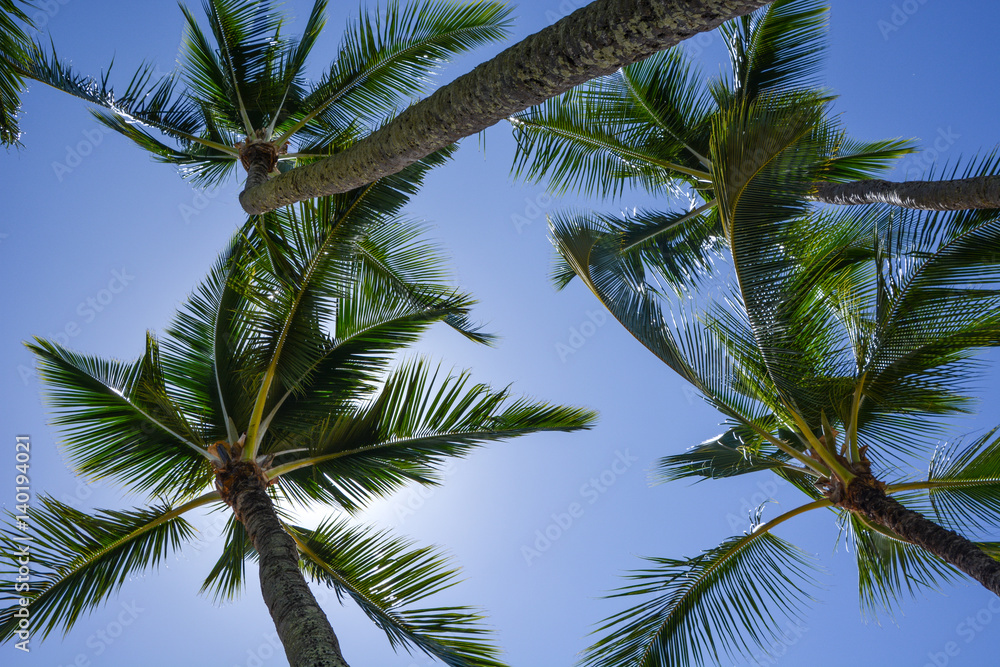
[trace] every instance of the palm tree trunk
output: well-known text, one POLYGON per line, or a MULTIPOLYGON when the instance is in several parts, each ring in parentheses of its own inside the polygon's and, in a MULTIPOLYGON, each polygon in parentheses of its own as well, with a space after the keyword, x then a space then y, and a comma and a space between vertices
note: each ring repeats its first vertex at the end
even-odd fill
POLYGON ((892 531, 904 539, 927 550, 979 582, 987 589, 1000 596, 1000 564, 969 540, 932 522, 920 514, 907 508, 884 493, 883 486, 870 475, 862 474, 855 478, 847 488, 844 500, 840 504, 847 509, 861 513, 874 522, 892 531))
POLYGON ((229 480, 231 484, 231 505, 246 528, 252 543, 259 555, 261 589, 291 667, 348 667, 341 653, 338 640, 328 620, 309 589, 299 567, 299 555, 293 539, 283 530, 256 466, 251 461, 234 464, 229 480))
POLYGON ((432 153, 586 81, 612 72, 674 45, 698 33, 712 30, 723 22, 767 4, 767 0, 597 0, 513 46, 404 111, 392 122, 337 155, 292 170, 240 194, 240 203, 248 214, 259 214, 306 199, 344 192, 397 172, 432 153))
POLYGON ((831 183, 819 183, 810 198, 818 202, 837 205, 850 205, 882 203, 913 209, 943 211, 1000 208, 1000 175, 992 175, 957 180, 892 182, 881 180, 864 180, 841 184, 831 183))

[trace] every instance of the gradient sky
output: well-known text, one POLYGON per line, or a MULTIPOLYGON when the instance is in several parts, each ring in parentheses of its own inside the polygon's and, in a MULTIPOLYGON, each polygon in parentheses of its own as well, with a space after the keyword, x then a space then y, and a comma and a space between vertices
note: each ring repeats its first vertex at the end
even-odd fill
MULTIPOLYGON (((362 519, 428 544, 444 545, 463 568, 465 581, 441 596, 442 603, 484 606, 512 666, 569 667, 594 624, 621 606, 601 599, 643 555, 689 557, 747 528, 746 511, 771 496, 766 518, 800 504, 802 494, 765 476, 697 484, 648 485, 648 471, 657 458, 717 435, 720 418, 603 312, 578 282, 557 294, 548 279, 553 253, 547 239, 543 214, 571 205, 613 212, 650 201, 638 193, 606 203, 548 199, 541 187, 515 183, 508 174, 514 149, 509 127, 502 124, 485 132, 485 153, 474 137, 466 140, 454 161, 433 173, 409 213, 424 220, 451 258, 457 284, 479 297, 477 316, 503 337, 497 348, 477 347, 445 328, 434 329, 417 350, 486 381, 546 400, 597 408, 600 425, 588 433, 533 436, 479 450, 450 468, 445 485, 431 491, 408 490, 372 508, 362 519), (532 559, 524 554, 546 530, 559 536, 532 559), (576 502, 583 511, 563 530, 554 519, 576 502), (572 355, 560 354, 560 347, 582 342, 572 355)), ((0 156, 5 208, 0 227, 0 271, 5 289, 0 334, 0 418, 5 446, 0 456, 0 504, 13 506, 14 437, 32 436, 31 487, 82 507, 124 508, 142 503, 114 487, 81 483, 67 467, 43 407, 31 357, 20 342, 36 335, 54 337, 83 352, 131 359, 142 352, 144 330, 161 331, 244 217, 236 201, 239 182, 202 194, 120 136, 105 134, 79 101, 36 85, 23 100, 24 149, 0 156)), ((916 137, 927 151, 901 164, 898 179, 996 146, 999 5, 983 2, 842 0, 831 11, 830 47, 825 77, 848 128, 858 138, 916 137)), ((220 607, 197 591, 220 550, 216 516, 197 519, 203 540, 135 580, 65 635, 32 642, 30 655, 0 645, 0 664, 38 666, 285 665, 251 567, 250 585, 238 602, 220 607)), ((831 515, 813 514, 787 523, 779 534, 820 557, 830 575, 778 658, 740 665, 994 665, 1000 644, 1000 601, 974 583, 959 582, 903 603, 896 617, 865 623, 859 612, 856 569, 831 515)), ((182 16, 174 2, 45 0, 40 22, 79 70, 96 73, 114 58, 120 82, 143 59, 169 71, 179 50, 182 16)), ((322 601, 350 664, 360 667, 423 667, 434 663, 423 655, 394 654, 383 634, 349 603, 342 608, 329 592, 322 601)), ((522 3, 512 42, 543 27, 584 1, 522 3)), ((357 0, 334 3, 312 63, 328 64, 347 19, 357 15, 357 0)), ((962 423, 959 433, 996 425, 997 373, 984 379, 981 414, 962 423)), ((718 71, 724 55, 720 38, 712 33, 691 41, 709 74, 718 71)), ((441 76, 446 82, 499 50, 500 46, 462 59, 441 76)), ((308 5, 300 0, 285 3, 292 15, 306 16, 308 5)))

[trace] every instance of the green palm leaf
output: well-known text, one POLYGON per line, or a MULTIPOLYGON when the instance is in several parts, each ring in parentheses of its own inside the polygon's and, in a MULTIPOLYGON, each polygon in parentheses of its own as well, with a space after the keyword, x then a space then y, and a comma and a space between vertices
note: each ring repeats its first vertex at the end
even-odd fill
POLYGON ((757 530, 747 535, 729 538, 717 547, 689 559, 648 558, 650 566, 627 575, 634 583, 618 590, 610 597, 630 599, 638 595, 645 600, 611 618, 597 631, 604 636, 587 649, 582 665, 589 667, 638 667, 699 665, 747 654, 756 648, 765 652, 779 635, 778 617, 797 618, 808 595, 803 587, 813 580, 809 572, 818 570, 809 555, 765 530, 757 530))
POLYGON ((225 542, 220 557, 202 584, 201 592, 210 592, 217 602, 233 600, 242 592, 245 580, 245 568, 247 559, 257 560, 258 556, 250 541, 249 536, 242 522, 231 516, 227 522, 225 529, 225 542))
POLYGON ((732 427, 724 433, 691 448, 680 454, 670 455, 659 459, 653 472, 655 481, 664 482, 690 477, 701 477, 707 479, 714 479, 779 468, 787 464, 789 458, 776 448, 761 440, 757 435, 745 427, 732 427))
POLYGON ((439 371, 423 359, 403 364, 387 378, 381 391, 367 403, 342 416, 335 417, 301 437, 282 442, 280 449, 293 449, 306 443, 309 451, 276 466, 269 473, 288 497, 304 502, 335 503, 351 512, 364 506, 371 498, 384 495, 411 481, 429 484, 438 483, 438 473, 446 457, 464 456, 475 446, 541 431, 570 431, 589 428, 596 416, 591 411, 511 398, 507 389, 495 390, 483 384, 470 385, 468 374, 439 376, 439 371))
POLYGON ((27 534, 12 523, 8 523, 0 535, 5 565, 14 563, 13 569, 2 573, 3 591, 0 602, 11 604, 0 611, 0 641, 9 639, 17 628, 19 619, 13 613, 21 608, 18 602, 23 593, 15 593, 16 556, 27 543, 33 568, 30 592, 28 594, 33 636, 44 638, 56 627, 68 631, 83 614, 99 606, 126 581, 145 569, 157 566, 161 559, 194 535, 193 528, 180 516, 190 509, 219 499, 217 494, 210 494, 181 506, 160 505, 127 511, 103 510, 83 512, 47 496, 39 497, 39 506, 32 508, 27 534), (21 541, 26 535, 32 538, 30 542, 21 541))
POLYGON ((343 127, 357 119, 368 125, 379 123, 424 89, 431 73, 452 56, 506 37, 508 33, 510 9, 497 2, 478 1, 463 6, 431 0, 401 7, 398 0, 390 0, 384 10, 376 10, 374 20, 370 14, 362 13, 357 23, 348 27, 337 57, 329 71, 309 92, 302 101, 302 108, 307 111, 301 120, 278 127, 284 140, 301 129, 320 137, 331 128, 343 127))
POLYGON ((31 58, 32 44, 25 29, 30 29, 31 22, 24 9, 31 5, 23 0, 0 0, 0 145, 9 146, 19 146, 21 133, 17 117, 20 106, 20 94, 23 90, 23 72, 31 58))
POLYGON ((828 8, 822 0, 778 0, 753 13, 723 24, 720 29, 727 45, 733 65, 732 93, 727 93, 724 98, 718 93, 724 88, 720 85, 712 87, 720 106, 728 106, 721 101, 731 97, 744 102, 751 101, 768 94, 815 87, 815 76, 820 70, 825 50, 825 28, 828 8))
POLYGON ((111 477, 129 485, 134 490, 175 497, 196 493, 211 483, 212 475, 201 434, 173 405, 167 391, 159 361, 158 346, 152 337, 148 335, 146 355, 131 364, 88 357, 71 352, 55 343, 39 339, 27 346, 37 355, 40 375, 50 386, 49 403, 57 411, 53 422, 62 428, 71 461, 82 474, 98 477, 111 477))
POLYGON ((1000 513, 1000 438, 995 428, 963 446, 960 442, 936 451, 930 463, 926 482, 898 484, 904 489, 913 488, 901 493, 898 497, 901 501, 927 515, 935 517, 936 522, 957 531, 985 535, 995 531, 1000 513))
POLYGON ((870 525, 852 513, 849 519, 851 536, 856 554, 859 576, 859 595, 863 612, 874 618, 881 611, 892 613, 906 592, 912 598, 922 589, 937 589, 942 582, 956 582, 961 577, 956 570, 920 547, 907 543, 885 529, 870 525))
POLYGON ((430 548, 413 548, 412 542, 392 537, 385 531, 349 526, 344 520, 326 520, 314 530, 290 526, 302 553, 302 567, 309 577, 334 589, 341 600, 346 597, 353 599, 376 625, 385 632, 392 646, 418 650, 452 667, 502 667, 497 658, 499 651, 489 640, 490 631, 481 625, 482 615, 468 607, 435 607, 413 608, 417 603, 452 586, 456 581, 457 571, 449 567, 441 554, 430 548))

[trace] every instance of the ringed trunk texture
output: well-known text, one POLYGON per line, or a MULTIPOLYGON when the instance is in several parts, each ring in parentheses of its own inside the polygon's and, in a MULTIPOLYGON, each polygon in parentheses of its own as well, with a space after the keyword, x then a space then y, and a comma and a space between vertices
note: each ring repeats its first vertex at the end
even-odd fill
POLYGON ((969 540, 927 519, 920 514, 907 508, 884 493, 883 485, 868 474, 861 474, 847 486, 845 497, 840 504, 847 509, 861 513, 874 522, 893 531, 898 535, 932 553, 982 584, 985 588, 1000 596, 1000 564, 969 540))
POLYGON ((864 180, 841 184, 833 183, 818 183, 810 199, 818 202, 836 205, 855 205, 883 203, 911 209, 944 211, 1000 208, 1000 174, 955 180, 891 182, 882 180, 864 180))
POLYGON ((674 45, 698 33, 712 30, 727 20, 743 15, 768 3, 764 0, 597 0, 509 48, 403 112, 389 124, 336 155, 280 175, 257 187, 244 189, 239 200, 246 213, 259 214, 306 199, 345 192, 397 172, 432 153, 586 81, 605 75, 674 45))
POLYGON ((348 667, 341 653, 338 640, 328 620, 309 589, 299 567, 299 555, 294 541, 282 528, 265 488, 265 484, 254 463, 245 461, 232 464, 228 478, 231 504, 238 518, 242 521, 259 556, 261 590, 291 667, 348 667))

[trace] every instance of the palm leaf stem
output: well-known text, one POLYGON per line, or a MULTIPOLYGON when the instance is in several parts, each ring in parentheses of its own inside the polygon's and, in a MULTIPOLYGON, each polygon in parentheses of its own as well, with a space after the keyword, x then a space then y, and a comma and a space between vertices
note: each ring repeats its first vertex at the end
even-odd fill
POLYGON ((559 128, 536 124, 523 118, 512 118, 507 119, 513 124, 528 125, 537 125, 542 128, 548 133, 567 138, 602 149, 618 157, 627 163, 630 159, 650 164, 669 171, 675 171, 692 177, 705 183, 712 183, 712 175, 708 172, 690 168, 630 149, 624 145, 612 146, 586 135, 559 128))
POLYGON ((815 509, 826 507, 830 507, 834 505, 833 501, 829 499, 819 499, 803 505, 782 514, 755 528, 748 534, 747 538, 758 533, 767 532, 771 530, 778 525, 796 516, 815 509))
MULTIPOLYGON (((450 437, 468 439, 507 437, 519 436, 524 434, 524 430, 508 430, 504 431, 490 430, 458 431, 436 432, 430 435, 410 438, 399 438, 379 443, 328 454, 306 458, 273 467, 266 471, 267 478, 272 481, 284 474, 303 468, 310 467, 322 462, 387 447, 407 447, 429 441, 439 440, 450 437)), ((532 429, 531 433, 566 430, 558 427, 532 429)))
POLYGON ((849 448, 849 460, 853 462, 860 461, 860 452, 858 440, 858 423, 861 404, 864 396, 863 391, 867 371, 865 371, 859 379, 852 398, 851 419, 845 435, 845 441, 849 448))
POLYGON ((654 238, 660 234, 674 228, 695 217, 709 210, 717 205, 717 200, 714 199, 689 212, 666 227, 656 230, 637 238, 627 245, 622 248, 622 252, 626 252, 650 239, 654 238))
POLYGON ((912 482, 887 485, 885 491, 888 494, 905 492, 909 491, 941 489, 964 488, 986 485, 994 485, 1000 482, 999 478, 982 478, 980 479, 932 479, 920 482, 912 482))
POLYGON ((265 405, 276 373, 277 365, 294 318, 303 297, 308 289, 309 283, 319 263, 326 255, 327 249, 341 223, 347 219, 378 181, 369 184, 358 195, 347 210, 340 215, 337 223, 328 232, 320 247, 315 252, 298 285, 299 290, 288 312, 266 372, 262 379, 247 431, 247 446, 243 457, 248 460, 255 458, 269 421, 262 422, 265 405))
POLYGON ((836 452, 832 451, 830 445, 824 445, 815 435, 804 419, 796 410, 788 409, 799 428, 800 432, 804 435, 813 449, 839 478, 847 485, 856 475, 836 459, 836 452))

